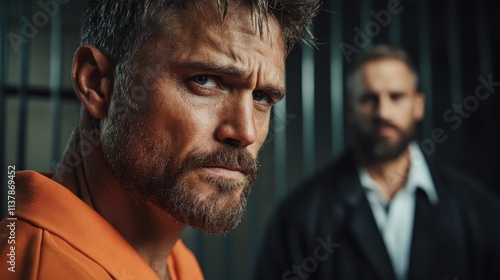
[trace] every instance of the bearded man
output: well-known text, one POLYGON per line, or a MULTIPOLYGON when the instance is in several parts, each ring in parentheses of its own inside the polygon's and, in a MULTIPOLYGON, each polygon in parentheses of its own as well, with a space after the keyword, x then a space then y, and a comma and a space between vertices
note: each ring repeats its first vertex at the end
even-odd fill
POLYGON ((220 234, 234 229, 240 222, 250 190, 258 171, 257 154, 267 135, 272 106, 285 96, 284 70, 285 57, 297 41, 313 41, 308 28, 318 7, 317 0, 283 1, 228 1, 128 0, 120 1, 90 0, 83 16, 82 44, 74 56, 72 75, 75 91, 82 104, 79 126, 75 129, 56 174, 42 174, 32 171, 18 172, 15 176, 17 207, 15 214, 1 223, 0 279, 202 279, 203 275, 195 258, 179 238, 185 226, 192 226, 208 233, 220 234), (15 218, 15 272, 7 269, 11 247, 7 240, 11 220, 15 218))
POLYGON ((256 279, 330 279, 341 280, 500 279, 500 226, 495 217, 500 211, 500 202, 488 187, 449 167, 429 160, 414 140, 416 126, 424 117, 424 95, 417 91, 417 74, 406 53, 398 48, 381 45, 360 53, 348 76, 349 112, 348 119, 352 127, 353 145, 337 160, 305 182, 281 204, 270 225, 258 263, 256 279))

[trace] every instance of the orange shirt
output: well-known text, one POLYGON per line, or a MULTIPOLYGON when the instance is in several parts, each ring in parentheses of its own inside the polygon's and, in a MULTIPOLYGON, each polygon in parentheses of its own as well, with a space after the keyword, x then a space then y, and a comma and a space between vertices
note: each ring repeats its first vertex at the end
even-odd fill
MULTIPOLYGON (((155 272, 123 237, 102 217, 89 206, 67 189, 44 175, 31 171, 18 171, 15 178, 16 188, 15 220, 4 219, 0 224, 0 279, 47 279, 51 280, 64 279, 138 279, 159 279, 155 272), (8 263, 12 256, 11 246, 15 246, 15 272, 8 271, 14 263, 8 263), (13 233, 15 238, 9 238, 13 233)), ((174 246, 167 262, 168 267, 173 280, 187 279, 191 280, 204 279, 197 261, 191 251, 179 240, 174 246)))

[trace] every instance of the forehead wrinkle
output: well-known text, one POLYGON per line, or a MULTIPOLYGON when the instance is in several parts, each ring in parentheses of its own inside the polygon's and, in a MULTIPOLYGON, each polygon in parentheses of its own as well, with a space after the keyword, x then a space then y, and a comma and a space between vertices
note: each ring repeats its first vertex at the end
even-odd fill
MULTIPOLYGON (((238 37, 250 37, 249 40, 234 40, 238 44, 224 45, 220 45, 220 39, 215 36, 209 35, 205 38, 205 42, 209 43, 210 48, 203 50, 207 52, 204 57, 213 58, 207 60, 214 72, 221 72, 231 76, 244 79, 253 84, 262 83, 263 87, 273 89, 272 92, 279 92, 282 97, 284 90, 282 85, 275 84, 271 84, 271 81, 281 81, 280 77, 272 77, 278 73, 272 73, 272 69, 263 62, 269 62, 266 50, 270 46, 261 40, 255 41, 255 35, 237 31, 238 37), (249 46, 256 46, 251 48, 251 52, 244 51, 249 46), (245 46, 241 41, 250 43, 245 46)), ((282 66, 276 66, 284 68, 284 58, 277 63, 282 63, 282 66)), ((193 49, 192 56, 200 49, 193 49)), ((277 65, 274 62, 267 65, 277 65)), ((235 37, 233 33, 228 37, 235 37)))
POLYGON ((274 18, 269 17, 263 31, 261 35, 253 22, 251 14, 246 8, 239 5, 232 6, 227 15, 221 23, 217 17, 215 6, 208 5, 204 13, 199 17, 189 4, 187 9, 181 14, 186 23, 180 28, 176 28, 171 39, 173 52, 172 63, 179 65, 189 65, 193 68, 212 70, 216 73, 223 73, 229 76, 247 80, 245 82, 261 88, 274 88, 273 92, 284 92, 284 77, 279 77, 282 68, 284 72, 285 50, 281 27, 274 18), (197 36, 185 36, 185 34, 197 34, 197 36), (182 39, 176 40, 177 35, 182 39))
MULTIPOLYGON (((264 54, 259 51, 253 55, 261 55, 263 59, 258 59, 253 56, 252 57, 242 56, 240 57, 235 53, 239 52, 233 52, 234 56, 228 57, 233 60, 238 62, 236 64, 242 67, 241 78, 245 79, 250 84, 271 94, 277 98, 278 100, 283 98, 285 94, 284 82, 283 77, 279 77, 277 72, 273 71, 273 68, 266 66, 265 62, 268 62, 264 54)), ((284 69, 284 63, 283 66, 284 69)))
POLYGON ((368 78, 367 75, 370 74, 370 81, 372 85, 383 85, 386 90, 390 92, 389 88, 403 88, 407 89, 409 88, 413 89, 416 88, 416 82, 414 77, 410 69, 407 64, 400 60, 395 58, 387 58, 385 59, 375 60, 364 65, 363 69, 365 82, 368 78))

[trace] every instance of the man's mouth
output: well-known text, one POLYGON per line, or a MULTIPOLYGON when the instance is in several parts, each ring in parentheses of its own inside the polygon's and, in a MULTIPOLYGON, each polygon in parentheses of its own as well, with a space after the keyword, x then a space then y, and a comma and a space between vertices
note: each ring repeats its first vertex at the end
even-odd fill
POLYGON ((228 179, 235 180, 239 180, 244 179, 246 175, 243 168, 241 166, 237 165, 231 165, 216 164, 212 165, 205 165, 200 168, 208 173, 209 173, 218 177, 222 177, 228 179))
POLYGON ((391 136, 395 134, 397 134, 397 130, 395 128, 388 126, 382 126, 377 129, 377 136, 391 136))

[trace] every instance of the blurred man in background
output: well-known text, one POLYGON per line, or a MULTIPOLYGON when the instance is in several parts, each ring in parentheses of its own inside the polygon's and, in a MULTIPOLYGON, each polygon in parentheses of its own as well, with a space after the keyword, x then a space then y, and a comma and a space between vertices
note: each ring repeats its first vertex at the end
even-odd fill
POLYGON ((305 182, 281 204, 269 227, 258 263, 256 279, 340 279, 345 280, 496 279, 500 279, 500 224, 497 216, 500 212, 500 202, 485 186, 457 171, 441 164, 434 163, 425 158, 420 147, 415 142, 415 129, 424 116, 424 95, 417 91, 417 75, 406 53, 402 49, 386 46, 377 46, 359 55, 348 76, 349 112, 348 118, 353 131, 353 144, 340 158, 305 182))
POLYGON ((72 72, 74 88, 83 105, 79 125, 75 130, 56 173, 46 176, 33 171, 18 172, 15 176, 17 197, 15 214, 1 222, 0 279, 202 279, 203 275, 195 258, 179 239, 185 226, 192 226, 208 233, 221 234, 234 229, 240 222, 250 190, 258 171, 257 154, 267 135, 272 106, 285 96, 284 65, 285 57, 297 41, 312 41, 308 27, 318 7, 317 0, 295 1, 144 1, 132 0, 120 1, 90 0, 83 18, 82 45, 75 54, 72 72), (7 237, 14 231, 14 245, 7 237))

